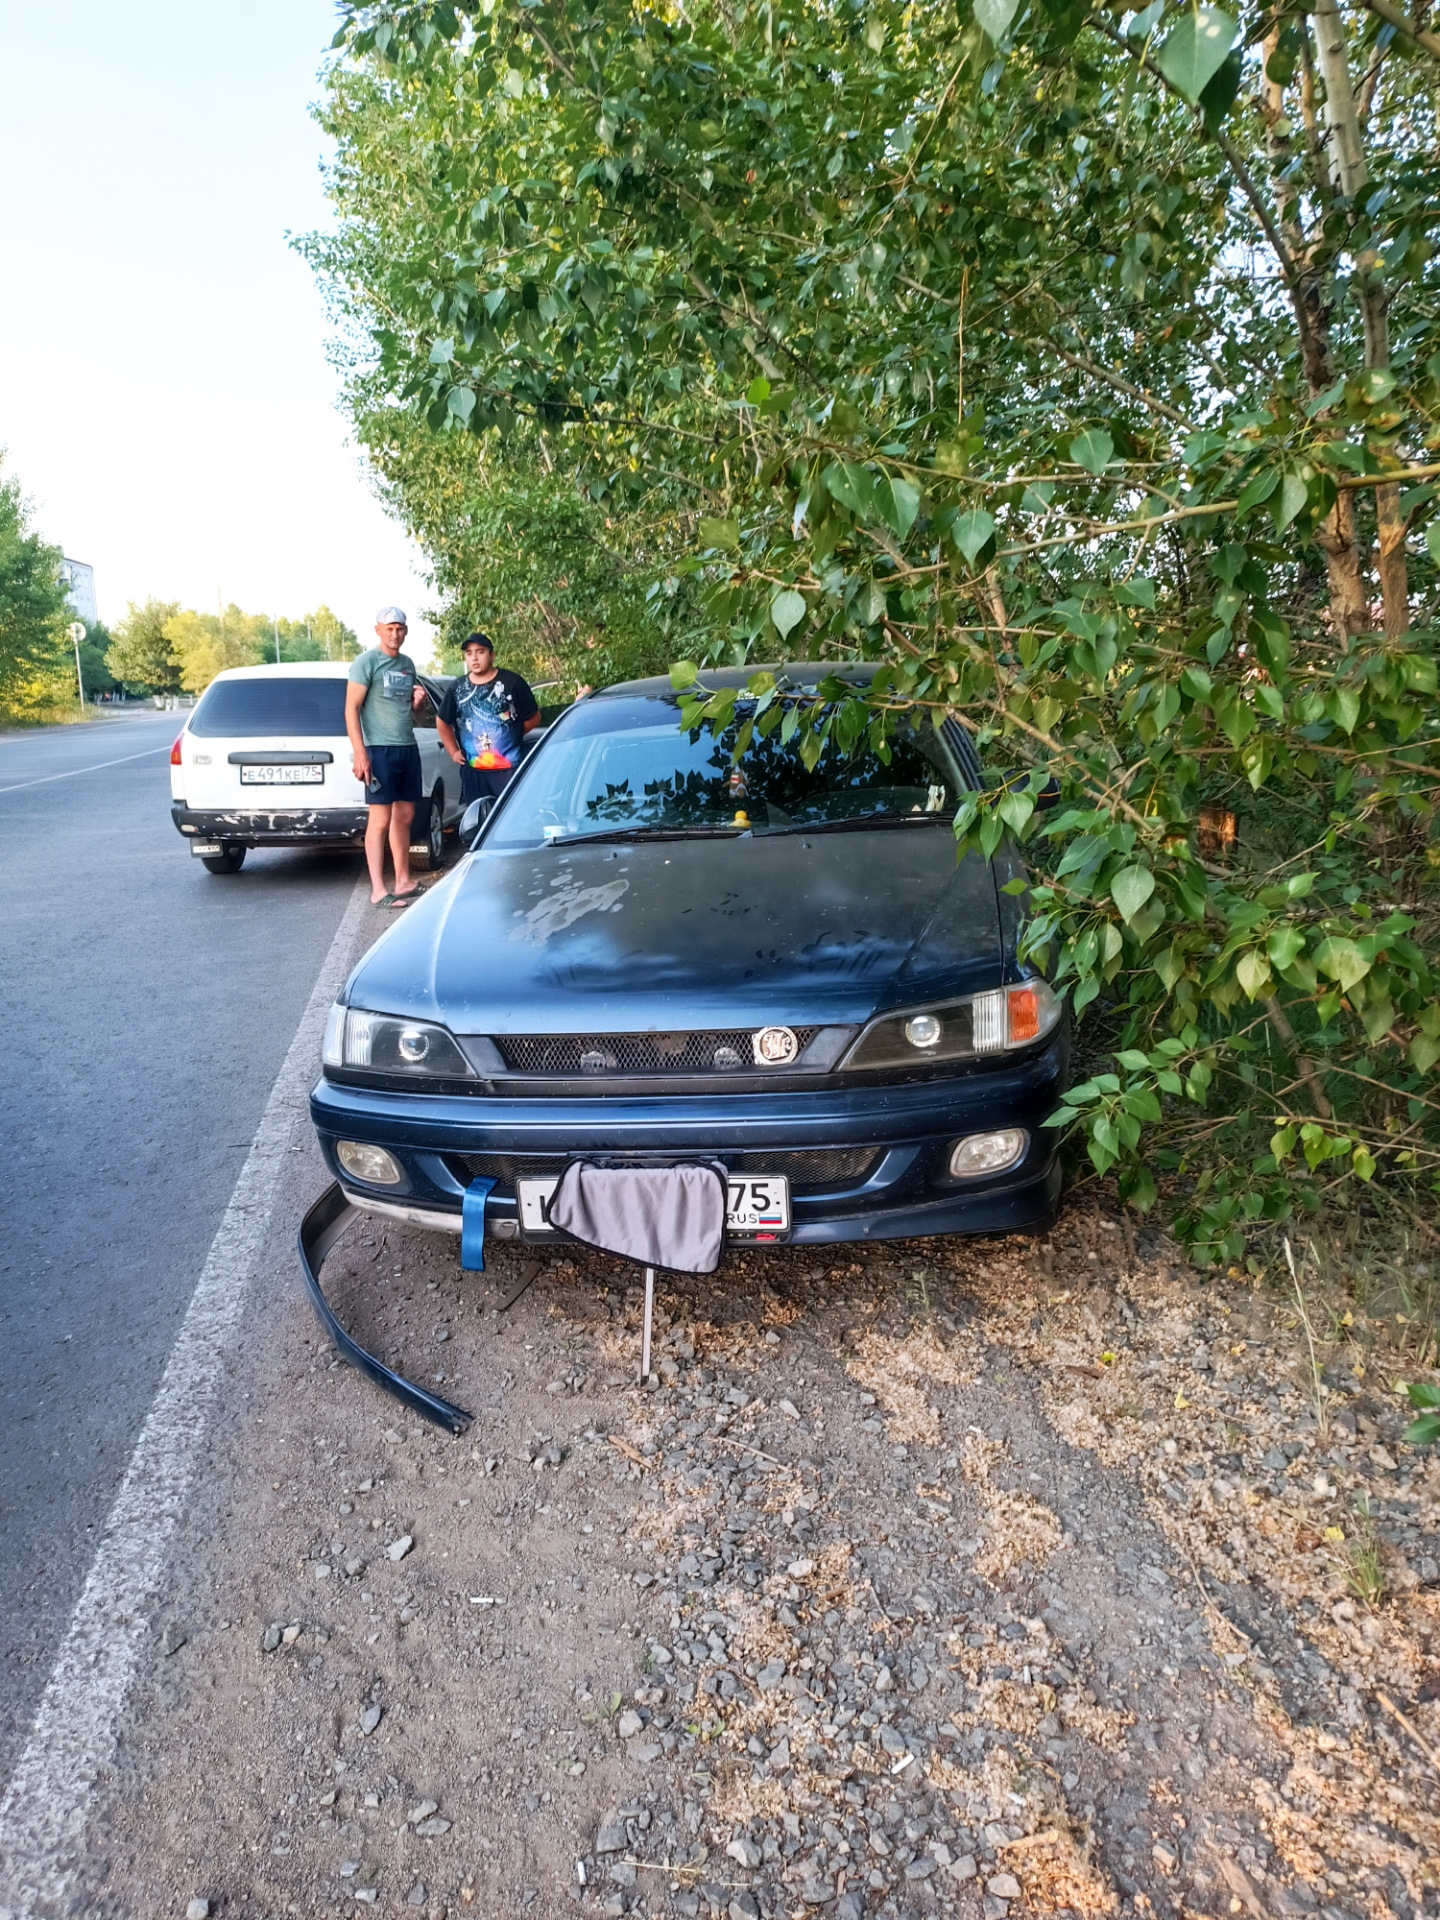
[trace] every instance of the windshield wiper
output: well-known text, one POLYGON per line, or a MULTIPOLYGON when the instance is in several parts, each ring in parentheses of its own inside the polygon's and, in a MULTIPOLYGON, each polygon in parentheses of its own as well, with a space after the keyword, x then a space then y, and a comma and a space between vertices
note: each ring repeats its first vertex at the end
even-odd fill
POLYGON ((695 838, 738 837, 753 830, 746 826, 708 826, 697 825, 660 827, 633 826, 601 829, 594 832, 552 836, 546 844, 553 846, 646 840, 679 840, 695 838))
POLYGON ((939 824, 953 826, 953 817, 942 813, 910 813, 900 814, 883 811, 806 824, 796 823, 760 830, 760 837, 772 837, 782 834, 789 835, 812 834, 853 830, 939 824))

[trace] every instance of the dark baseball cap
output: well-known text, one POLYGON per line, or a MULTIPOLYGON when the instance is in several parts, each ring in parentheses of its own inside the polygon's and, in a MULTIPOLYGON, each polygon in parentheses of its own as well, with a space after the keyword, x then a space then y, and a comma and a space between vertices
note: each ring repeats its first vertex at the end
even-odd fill
POLYGON ((494 650, 493 643, 487 634, 481 631, 475 631, 470 633, 462 643, 462 652, 473 645, 481 646, 493 654, 494 650))

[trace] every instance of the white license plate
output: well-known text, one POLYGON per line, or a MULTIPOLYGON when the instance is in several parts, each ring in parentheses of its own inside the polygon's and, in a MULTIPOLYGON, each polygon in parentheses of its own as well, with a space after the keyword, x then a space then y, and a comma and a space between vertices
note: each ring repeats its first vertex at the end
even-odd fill
MULTIPOLYGON (((790 1202, 788 1177, 772 1175, 736 1175, 729 1178, 727 1201, 727 1231, 733 1235, 756 1237, 786 1232, 790 1229, 790 1202)), ((528 1237, 553 1233, 547 1211, 559 1178, 523 1178, 516 1183, 522 1230, 528 1237)))
POLYGON ((318 764, 304 765, 274 764, 270 765, 242 765, 240 771, 241 785, 290 785, 323 783, 324 767, 318 764))

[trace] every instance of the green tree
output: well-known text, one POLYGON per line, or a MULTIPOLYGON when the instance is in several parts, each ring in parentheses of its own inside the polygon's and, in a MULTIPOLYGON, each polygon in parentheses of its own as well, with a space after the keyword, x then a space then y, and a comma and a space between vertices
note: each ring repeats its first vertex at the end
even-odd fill
POLYGON ((1005 777, 961 811, 958 837, 992 851, 1008 828, 1036 872, 1027 937, 1111 1057, 1059 1116, 1137 1206, 1165 1197, 1199 1250, 1234 1258, 1255 1224, 1352 1193, 1411 1195, 1440 1179, 1440 982, 1436 982, 1437 598, 1440 377, 1436 38, 1388 2, 1348 13, 1158 1, 1135 16, 1079 0, 960 0, 959 7, 696 5, 679 15, 503 0, 478 8, 426 3, 347 10, 325 116, 338 144, 339 235, 311 252, 375 343, 360 383, 373 404, 462 447, 549 448, 558 477, 620 525, 692 528, 688 554, 651 547, 652 580, 705 591, 709 633, 679 674, 693 722, 727 720, 735 699, 704 691, 706 659, 815 655, 883 664, 867 701, 833 686, 806 709, 760 674, 744 706, 752 725, 880 737, 896 709, 953 715, 1005 777), (1062 805, 1036 809, 1052 777, 1062 805))
POLYGON ((22 721, 42 718, 74 694, 73 673, 66 669, 68 606, 60 570, 61 552, 34 532, 18 478, 0 475, 0 717, 22 721))
POLYGON ((108 653, 114 639, 103 622, 96 621, 87 624, 86 637, 80 644, 80 661, 84 688, 87 699, 98 693, 114 692, 120 684, 108 666, 108 653))
POLYGON ((168 623, 178 617, 180 604, 151 598, 140 604, 130 602, 105 655, 109 672, 132 692, 173 693, 181 691, 181 661, 165 631, 168 623))
POLYGON ((673 655, 671 603, 651 595, 657 557, 678 540, 672 519, 600 505, 558 476, 545 433, 521 426, 504 449, 461 435, 440 435, 392 410, 361 416, 361 434, 382 477, 384 496, 432 558, 434 583, 445 605, 440 630, 442 659, 450 670, 458 672, 463 635, 478 627, 491 635, 504 662, 559 693, 666 670, 673 655))
POLYGON ((274 657, 273 628, 267 615, 247 614, 232 603, 216 616, 184 608, 167 620, 162 633, 179 662, 180 686, 186 691, 200 693, 218 673, 229 668, 253 665, 274 657))
POLYGON ((157 692, 202 691, 218 671, 275 660, 277 631, 282 662, 350 658, 359 650, 354 633, 324 603, 301 620, 246 613, 233 604, 214 615, 151 598, 139 606, 132 603, 106 654, 110 672, 133 690, 157 692))
POLYGON ((266 658, 274 658, 274 644, 277 631, 279 640, 279 656, 282 661, 342 660, 355 657, 359 650, 355 634, 324 604, 298 621, 282 617, 264 622, 268 631, 266 658))
POLYGON ((321 649, 314 657, 337 660, 344 660, 356 657, 361 650, 356 633, 337 616, 324 602, 303 617, 302 625, 309 640, 321 649))

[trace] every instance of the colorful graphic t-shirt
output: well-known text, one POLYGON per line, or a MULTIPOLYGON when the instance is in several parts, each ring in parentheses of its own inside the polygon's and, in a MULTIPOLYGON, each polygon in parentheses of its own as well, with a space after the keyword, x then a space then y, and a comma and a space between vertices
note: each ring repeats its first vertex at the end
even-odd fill
POLYGON ((520 675, 500 668, 491 681, 478 686, 465 677, 453 683, 443 698, 438 716, 454 730, 469 766, 490 771, 509 771, 519 764, 524 723, 539 711, 532 690, 520 675))
POLYGON ((362 738, 367 746, 409 746, 414 744, 413 693, 416 681, 416 665, 402 652, 390 657, 377 647, 362 654, 352 663, 348 675, 349 681, 365 685, 368 690, 360 711, 362 738))

